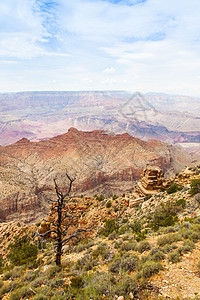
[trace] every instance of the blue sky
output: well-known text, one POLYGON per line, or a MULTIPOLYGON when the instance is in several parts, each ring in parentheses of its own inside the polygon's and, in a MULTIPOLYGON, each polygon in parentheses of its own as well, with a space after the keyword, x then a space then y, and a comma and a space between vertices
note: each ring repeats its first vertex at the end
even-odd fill
POLYGON ((200 0, 69 0, 7 0, 0 3, 0 92, 7 92, 33 90, 120 90, 147 92, 153 91, 200 96, 200 0))

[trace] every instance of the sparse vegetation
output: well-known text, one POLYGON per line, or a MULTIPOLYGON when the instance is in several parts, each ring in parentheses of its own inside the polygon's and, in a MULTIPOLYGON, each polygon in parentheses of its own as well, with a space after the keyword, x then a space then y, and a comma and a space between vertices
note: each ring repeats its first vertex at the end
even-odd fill
POLYGON ((175 263, 180 261, 181 259, 181 255, 179 251, 178 250, 178 249, 174 251, 169 254, 168 258, 169 262, 175 263))
POLYGON ((191 188, 189 192, 192 196, 198 193, 200 193, 200 179, 193 179, 191 183, 191 188))
POLYGON ((167 244, 171 244, 180 240, 181 240, 181 236, 179 234, 175 233, 171 233, 164 235, 158 238, 157 241, 157 245, 162 247, 163 246, 167 244))
POLYGON ((24 264, 31 265, 35 265, 36 263, 37 258, 38 250, 37 246, 32 243, 31 244, 30 238, 26 236, 21 237, 16 235, 14 243, 10 244, 8 248, 9 250, 9 252, 8 257, 13 264, 17 266, 24 265, 24 264))
POLYGON ((107 200, 106 207, 109 208, 112 206, 112 203, 110 199, 108 202, 107 200))
POLYGON ((175 183, 172 183, 168 189, 167 188, 167 193, 170 194, 174 193, 183 189, 183 186, 179 185, 175 183))
POLYGON ((97 196, 99 195, 95 195, 95 198, 99 201, 101 202, 102 201, 105 199, 104 195, 100 194, 102 195, 97 196))
POLYGON ((172 202, 168 201, 167 203, 163 203, 157 207, 153 216, 149 215, 150 222, 149 223, 150 227, 155 231, 156 231, 160 228, 158 227, 165 227, 172 226, 176 223, 178 219, 177 214, 179 211, 183 209, 183 201, 179 202, 172 202))
POLYGON ((151 277, 152 275, 156 274, 161 270, 163 269, 162 265, 158 262, 150 261, 146 261, 143 265, 141 269, 141 275, 145 278, 151 277))
POLYGON ((100 234, 101 235, 106 236, 104 237, 108 237, 114 230, 117 234, 119 227, 119 225, 116 220, 112 219, 110 220, 106 220, 103 228, 101 229, 100 234))
MULTIPOLYGON (((158 299, 158 293, 154 290, 152 294, 151 282, 156 282, 161 270, 165 279, 165 273, 174 268, 180 267, 177 263, 181 261, 181 267, 185 259, 188 264, 188 257, 195 257, 199 250, 200 232, 200 217, 196 217, 199 206, 195 198, 188 195, 190 190, 184 190, 177 194, 168 194, 168 202, 165 198, 166 191, 152 197, 148 204, 148 208, 132 210, 131 214, 122 208, 121 198, 118 204, 115 195, 101 201, 97 200, 93 205, 91 200, 85 199, 94 207, 102 209, 105 221, 94 239, 89 237, 63 247, 63 256, 61 268, 53 264, 53 249, 54 241, 50 237, 44 241, 45 247, 34 237, 30 238, 26 233, 16 236, 9 245, 7 258, 0 257, 0 268, 2 275, 0 282, 0 300, 8 293, 11 300, 23 299, 38 300, 64 300, 68 299, 87 300, 102 300, 102 296, 106 300, 121 296, 127 299, 144 299, 150 295, 158 299), (21 253, 21 245, 28 246, 29 251, 21 253), (118 209, 118 213, 114 214, 116 208, 118 209), (166 266, 166 270, 162 266, 166 266), (148 280, 152 276, 152 280, 148 280)), ((190 276, 200 276, 200 261, 196 266, 196 271, 190 276)), ((13 234, 6 231, 6 238, 11 239, 13 234)), ((86 217, 82 214, 83 223, 86 217)), ((192 265, 194 269, 194 260, 192 265)))
POLYGON ((137 247, 137 251, 141 253, 145 251, 147 251, 151 249, 151 246, 149 242, 145 241, 141 241, 137 247))

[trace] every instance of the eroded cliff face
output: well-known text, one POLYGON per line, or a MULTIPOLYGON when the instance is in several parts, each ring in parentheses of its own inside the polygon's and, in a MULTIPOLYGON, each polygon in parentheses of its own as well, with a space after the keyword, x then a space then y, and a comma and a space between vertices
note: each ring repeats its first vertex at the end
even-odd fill
POLYGON ((72 195, 88 194, 93 195, 97 193, 112 194, 116 194, 123 193, 133 188, 136 182, 140 177, 142 170, 148 165, 160 167, 166 173, 170 175, 181 170, 185 165, 190 164, 192 160, 190 156, 180 148, 169 145, 159 141, 151 140, 146 142, 132 137, 128 134, 116 135, 110 135, 102 131, 97 130, 89 132, 79 131, 74 128, 70 128, 68 132, 64 134, 48 140, 44 140, 36 143, 23 139, 14 144, 0 148, 0 219, 4 220, 21 219, 25 222, 31 222, 39 219, 48 212, 50 200, 56 197, 54 190, 54 183, 53 179, 56 178, 59 184, 63 189, 67 188, 68 183, 65 175, 67 171, 68 174, 76 179, 73 185, 72 195))

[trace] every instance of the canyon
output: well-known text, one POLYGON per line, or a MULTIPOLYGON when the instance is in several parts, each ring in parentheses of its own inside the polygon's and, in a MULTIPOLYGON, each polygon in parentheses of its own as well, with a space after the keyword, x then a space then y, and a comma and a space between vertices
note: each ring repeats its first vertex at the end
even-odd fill
POLYGON ((87 92, 27 92, 4 94, 0 94, 0 145, 4 146, 16 142, 22 138, 27 138, 31 141, 38 141, 51 138, 60 134, 64 134, 70 127, 88 131, 97 129, 120 134, 127 132, 132 136, 145 140, 152 139, 156 139, 173 144, 179 143, 184 146, 190 143, 195 144, 195 147, 185 147, 187 151, 192 152, 199 153, 200 149, 200 103, 199 99, 185 96, 150 93, 142 95, 139 93, 132 94, 124 91, 99 91, 87 92))
POLYGON ((197 164, 198 160, 186 152, 180 147, 167 144, 161 141, 155 140, 144 141, 140 139, 133 137, 127 133, 121 134, 115 134, 106 132, 102 130, 86 131, 80 131, 74 128, 70 128, 67 133, 48 139, 37 142, 30 142, 28 139, 24 138, 13 144, 0 147, 0 185, 1 189, 0 198, 0 217, 1 221, 20 220, 26 223, 34 222, 41 219, 49 210, 50 201, 55 200, 55 196, 54 178, 56 178, 59 185, 63 190, 67 189, 68 185, 66 173, 75 179, 72 191, 72 196, 102 194, 106 195, 115 194, 119 195, 127 191, 133 190, 144 168, 148 166, 155 166, 161 168, 166 178, 182 170, 185 165, 190 165, 197 164))

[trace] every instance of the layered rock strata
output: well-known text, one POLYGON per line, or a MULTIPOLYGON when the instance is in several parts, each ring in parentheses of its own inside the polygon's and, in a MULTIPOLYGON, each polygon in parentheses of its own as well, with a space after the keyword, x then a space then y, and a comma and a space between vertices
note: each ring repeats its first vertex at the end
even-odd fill
POLYGON ((167 180, 163 178, 162 177, 161 170, 159 167, 151 166, 147 166, 142 173, 140 181, 137 184, 134 190, 133 194, 133 198, 130 202, 130 207, 134 207, 136 205, 141 204, 144 200, 146 196, 151 196, 163 190, 167 189, 172 181, 173 180, 167 180))
POLYGON ((74 128, 70 128, 68 132, 64 134, 51 139, 38 142, 31 142, 27 139, 23 139, 14 144, 0 148, 0 220, 5 221, 16 219, 20 219, 25 222, 33 222, 39 219, 49 211, 49 201, 56 198, 53 178, 55 178, 63 190, 67 188, 68 184, 66 176, 66 171, 71 176, 76 178, 73 184, 72 196, 102 194, 106 195, 115 194, 122 194, 133 189, 140 176, 141 172, 147 165, 160 167, 169 176, 181 170, 186 165, 191 164, 192 160, 191 156, 180 148, 155 140, 143 141, 128 134, 109 135, 103 131, 96 130, 89 132, 79 131, 74 128))

